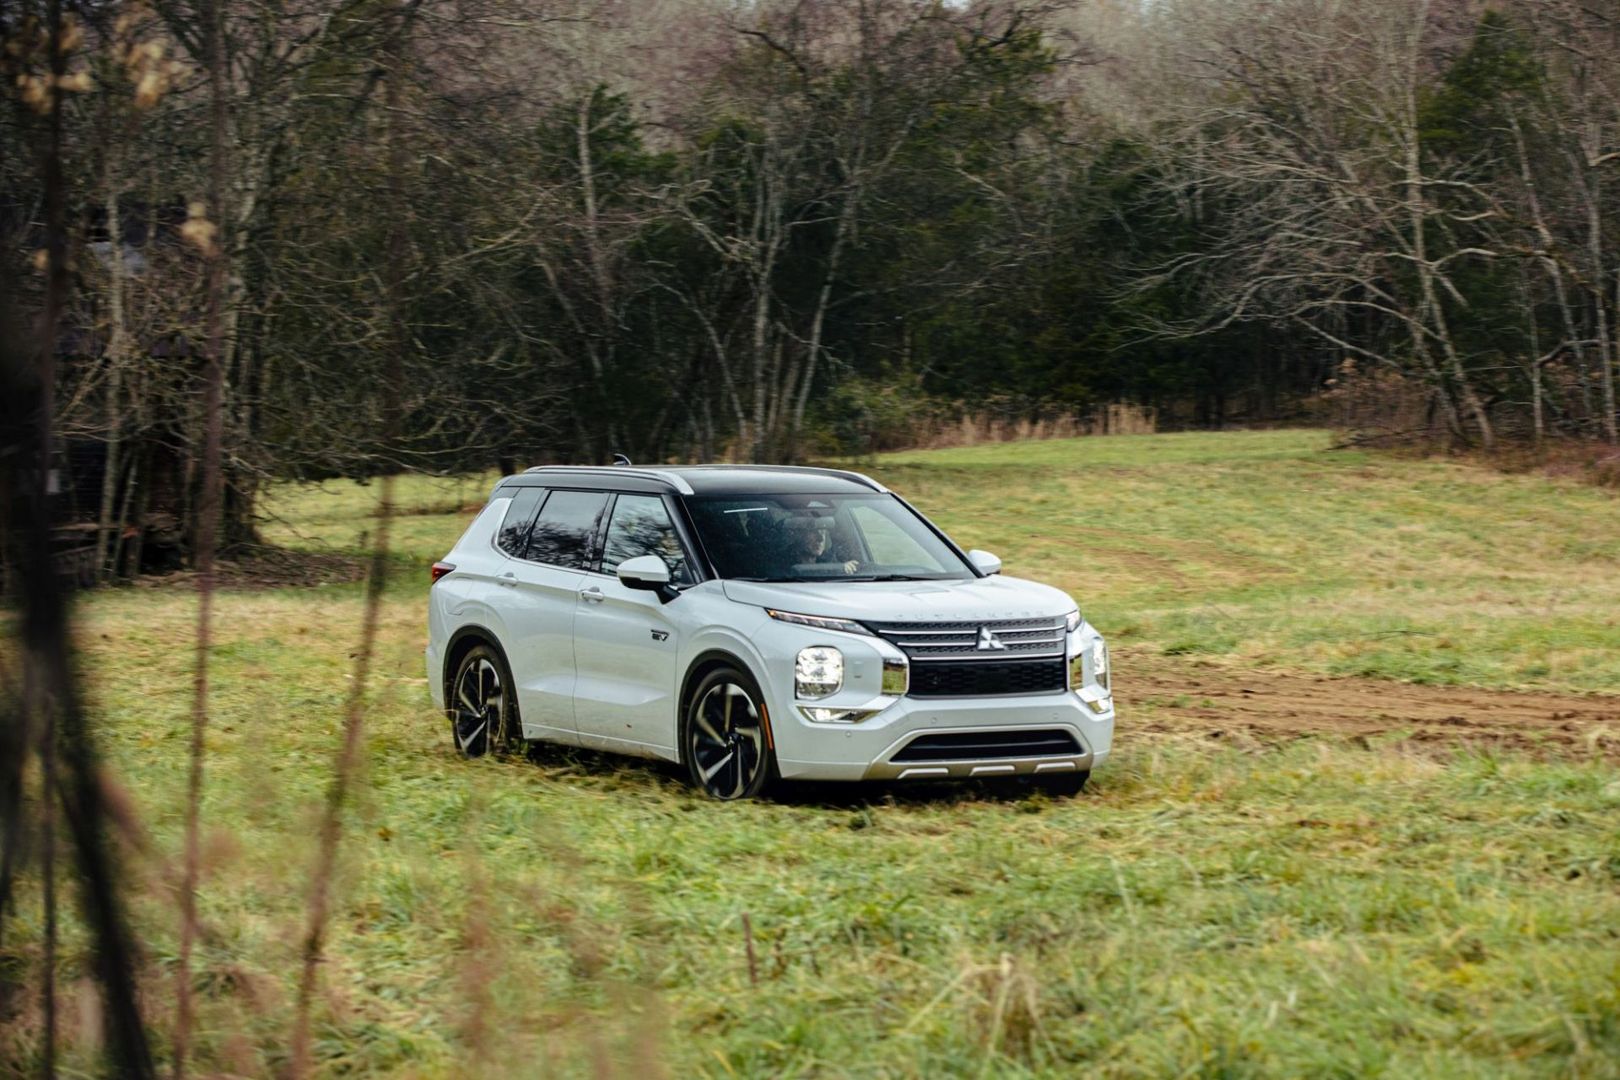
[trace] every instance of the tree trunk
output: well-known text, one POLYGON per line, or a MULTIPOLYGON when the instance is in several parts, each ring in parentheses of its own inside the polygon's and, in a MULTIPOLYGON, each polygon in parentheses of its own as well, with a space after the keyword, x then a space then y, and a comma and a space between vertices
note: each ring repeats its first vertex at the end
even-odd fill
POLYGON ((211 135, 208 216, 220 232, 207 240, 204 418, 203 478, 197 516, 195 560, 199 603, 195 645, 188 781, 185 809, 183 881, 180 893, 180 934, 176 978, 176 1017, 173 1048, 174 1077, 185 1077, 192 1021, 191 954, 197 931, 196 892, 200 874, 199 834, 209 696, 209 669, 215 560, 223 489, 223 391, 228 267, 225 228, 229 218, 226 205, 228 139, 224 0, 211 0, 207 17, 211 135))
POLYGON ((827 312, 840 265, 841 255, 851 229, 858 202, 859 187, 847 194, 839 215, 833 243, 827 258, 827 263, 813 316, 807 348, 807 359, 795 402, 787 435, 787 457, 790 462, 796 460, 798 452, 798 438, 803 426, 804 415, 816 373, 827 312))
POLYGON ((115 520, 122 431, 122 380, 127 339, 124 299, 124 266, 120 210, 121 178, 120 161, 116 137, 107 152, 105 204, 109 242, 110 279, 108 287, 109 337, 105 352, 107 371, 105 407, 106 449, 94 555, 97 578, 102 581, 110 579, 117 571, 115 560, 110 560, 109 553, 119 522, 115 520))
MULTIPOLYGON (((1616 358, 1611 351, 1604 264, 1602 215, 1601 210, 1601 177, 1596 168, 1589 167, 1586 202, 1589 250, 1593 277, 1592 293, 1603 406, 1602 428, 1605 439, 1612 444, 1620 441, 1620 431, 1617 427, 1615 370, 1616 358)), ((1590 148, 1587 153, 1588 162, 1596 156, 1590 148)), ((1620 297, 1620 283, 1617 283, 1617 297, 1620 297)))
POLYGON ((1421 302, 1419 312, 1419 323, 1430 324, 1464 403, 1473 417, 1485 448, 1492 449, 1495 439, 1491 422, 1455 348, 1435 285, 1435 266, 1429 259, 1426 233, 1427 199, 1424 188, 1417 104, 1420 46, 1429 10, 1428 0, 1424 0, 1416 6, 1411 34, 1411 63, 1406 75, 1404 142, 1405 146, 1406 200, 1413 258, 1419 278, 1421 302))

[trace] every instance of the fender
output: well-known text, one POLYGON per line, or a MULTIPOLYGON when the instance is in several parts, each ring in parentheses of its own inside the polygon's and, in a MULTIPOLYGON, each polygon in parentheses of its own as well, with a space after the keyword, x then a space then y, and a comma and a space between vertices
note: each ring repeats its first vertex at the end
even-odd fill
MULTIPOLYGON (((685 666, 677 699, 678 707, 683 713, 697 672, 711 663, 720 662, 741 669, 753 679, 763 698, 762 709, 767 747, 774 750, 775 744, 770 715, 769 682, 760 675, 765 666, 758 654, 743 638, 730 639, 731 634, 706 634, 706 639, 721 638, 720 642, 711 644, 696 655, 685 666)), ((684 761, 684 750, 678 744, 677 749, 684 761)), ((677 731, 683 717, 677 714, 677 731)))
POLYGON ((510 671, 510 661, 498 634, 481 624, 470 623, 462 626, 452 633, 447 642, 444 651, 443 669, 440 674, 440 681, 444 689, 447 701, 450 693, 450 681, 454 674, 453 664, 461 644, 472 637, 487 643, 499 653, 510 671))

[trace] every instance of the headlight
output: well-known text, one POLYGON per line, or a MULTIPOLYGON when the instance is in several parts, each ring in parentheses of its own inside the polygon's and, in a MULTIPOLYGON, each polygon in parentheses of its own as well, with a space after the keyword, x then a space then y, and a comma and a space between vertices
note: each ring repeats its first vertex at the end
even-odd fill
POLYGON ((798 651, 795 664, 795 686, 796 696, 801 699, 819 699, 835 693, 843 687, 843 654, 836 648, 829 646, 811 646, 798 651))
POLYGON ((1077 608, 1066 616, 1066 632, 1071 633, 1078 629, 1082 621, 1081 614, 1077 608))
POLYGON ((790 613, 767 608, 766 611, 769 616, 779 621, 821 629, 871 636, 871 632, 859 623, 846 619, 790 613))

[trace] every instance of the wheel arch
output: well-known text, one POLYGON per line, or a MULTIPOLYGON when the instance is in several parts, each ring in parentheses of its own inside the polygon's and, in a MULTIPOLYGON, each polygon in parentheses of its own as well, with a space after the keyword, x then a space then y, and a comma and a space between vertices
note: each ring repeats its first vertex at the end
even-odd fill
POLYGON ((754 683, 759 695, 766 736, 767 747, 774 751, 773 723, 769 713, 769 707, 764 690, 765 683, 747 660, 734 652, 719 648, 710 648, 694 657, 683 676, 677 701, 677 750, 681 761, 685 761, 686 750, 681 732, 692 693, 705 676, 719 667, 732 667, 747 675, 754 683))
POLYGON ((444 653, 445 658, 440 677, 447 704, 454 689, 450 685, 458 666, 467 653, 480 644, 487 645, 498 653, 506 667, 507 672, 511 670, 510 660, 495 633, 486 627, 476 624, 471 624, 458 628, 448 639, 444 653))

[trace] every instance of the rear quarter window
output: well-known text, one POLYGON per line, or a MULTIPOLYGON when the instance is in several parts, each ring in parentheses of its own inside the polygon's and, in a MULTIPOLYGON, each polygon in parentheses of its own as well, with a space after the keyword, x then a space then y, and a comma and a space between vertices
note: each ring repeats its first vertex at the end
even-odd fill
POLYGON ((530 526, 545 491, 541 488, 527 487, 516 489, 496 537, 496 546, 505 553, 518 559, 523 557, 530 526))

